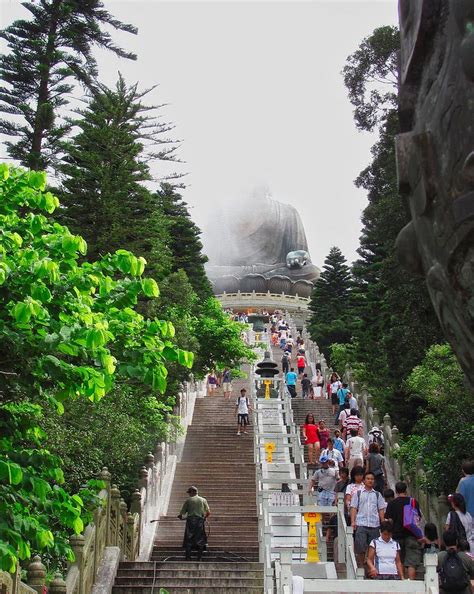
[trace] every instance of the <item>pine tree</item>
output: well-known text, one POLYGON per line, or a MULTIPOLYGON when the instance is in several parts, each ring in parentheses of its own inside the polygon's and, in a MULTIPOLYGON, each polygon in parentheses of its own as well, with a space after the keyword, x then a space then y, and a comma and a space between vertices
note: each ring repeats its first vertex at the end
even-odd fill
POLYGON ((32 169, 43 169, 55 160, 60 148, 60 141, 71 127, 59 114, 60 108, 66 105, 74 82, 79 82, 89 88, 94 85, 97 74, 97 64, 92 52, 94 46, 110 50, 118 56, 130 59, 136 59, 135 55, 115 45, 109 32, 104 30, 104 26, 134 34, 138 31, 131 25, 120 22, 107 11, 100 0, 29 0, 21 3, 32 15, 32 20, 18 20, 0 32, 0 36, 7 41, 9 52, 0 57, 0 79, 3 83, 0 93, 0 111, 8 114, 10 118, 0 120, 0 132, 17 139, 6 143, 9 155, 32 169))
POLYGON ((167 247, 166 226, 165 218, 158 199, 142 183, 151 180, 144 143, 160 143, 161 135, 171 128, 166 124, 156 123, 155 117, 149 113, 156 108, 144 105, 141 100, 148 91, 139 92, 136 85, 128 87, 121 76, 114 90, 102 85, 94 94, 87 108, 81 111, 82 118, 75 123, 80 130, 73 140, 65 144, 66 154, 60 170, 64 177, 61 199, 64 205, 63 219, 74 231, 82 234, 88 243, 88 257, 92 259, 124 247, 147 259, 147 272, 151 276, 161 280, 171 269, 171 253, 167 247))
POLYGON ((312 314, 309 324, 309 329, 312 337, 327 356, 330 345, 335 342, 342 343, 348 342, 351 337, 351 330, 353 323, 351 307, 351 294, 352 282, 351 273, 344 256, 339 248, 334 246, 330 251, 324 263, 322 272, 314 287, 311 297, 309 308, 312 314))
POLYGON ((367 191, 368 203, 362 215, 363 227, 358 251, 360 258, 353 264, 354 288, 353 292, 354 316, 358 321, 354 328, 353 335, 358 361, 364 370, 364 380, 377 400, 377 406, 389 412, 399 428, 409 431, 416 419, 418 403, 410 399, 404 380, 415 366, 419 364, 430 345, 442 340, 439 325, 430 302, 424 279, 415 277, 400 265, 395 248, 396 236, 409 220, 409 213, 398 192, 395 150, 395 137, 399 130, 396 80, 400 40, 398 32, 394 27, 381 27, 373 32, 348 59, 344 72, 350 100, 355 109, 354 118, 358 128, 369 132, 378 126, 379 138, 372 148, 372 163, 360 173, 355 184, 367 191), (378 90, 373 88, 374 80, 379 82, 378 90), (387 89, 382 95, 380 88, 387 89))
POLYGON ((202 252, 203 245, 200 239, 201 231, 192 220, 186 203, 171 184, 163 182, 157 194, 159 205, 166 218, 169 238, 169 248, 173 256, 173 272, 181 269, 185 271, 197 295, 202 299, 206 299, 212 295, 211 287, 205 271, 204 264, 209 260, 202 252))

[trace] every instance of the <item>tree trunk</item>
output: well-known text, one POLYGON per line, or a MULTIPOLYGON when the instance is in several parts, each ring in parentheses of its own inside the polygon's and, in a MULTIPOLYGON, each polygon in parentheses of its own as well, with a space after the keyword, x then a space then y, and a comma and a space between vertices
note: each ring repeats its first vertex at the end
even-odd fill
POLYGON ((50 23, 48 33, 48 38, 45 53, 40 66, 40 80, 32 141, 31 150, 29 155, 27 164, 30 169, 39 170, 45 168, 46 164, 41 154, 44 133, 48 126, 45 120, 46 113, 48 106, 50 76, 51 68, 53 64, 54 52, 56 48, 57 31, 59 20, 59 8, 62 0, 55 0, 50 11, 50 23))

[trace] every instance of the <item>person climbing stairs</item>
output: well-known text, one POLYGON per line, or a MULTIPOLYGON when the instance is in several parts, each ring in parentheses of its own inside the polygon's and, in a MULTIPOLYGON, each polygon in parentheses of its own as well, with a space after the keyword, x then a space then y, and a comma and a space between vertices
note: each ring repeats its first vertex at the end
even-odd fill
POLYGON ((248 428, 249 434, 236 435, 235 402, 242 386, 248 388, 248 380, 234 380, 233 385, 233 397, 226 401, 220 391, 196 401, 192 424, 188 429, 181 460, 177 465, 167 514, 160 518, 151 559, 147 562, 121 562, 113 590, 114 594, 158 593, 162 587, 172 594, 218 594, 263 594, 263 565, 258 562, 259 555, 256 498, 256 476, 253 452, 253 427, 248 428), (196 560, 186 561, 182 546, 184 525, 177 517, 190 485, 195 485, 208 502, 211 514, 208 523, 208 548, 200 562, 196 560))

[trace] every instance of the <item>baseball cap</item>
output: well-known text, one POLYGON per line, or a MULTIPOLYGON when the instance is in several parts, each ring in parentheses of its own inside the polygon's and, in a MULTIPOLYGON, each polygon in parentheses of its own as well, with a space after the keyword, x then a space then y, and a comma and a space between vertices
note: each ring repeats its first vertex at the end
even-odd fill
POLYGON ((330 461, 328 460, 330 459, 326 456, 324 455, 320 457, 320 462, 323 463, 330 461))

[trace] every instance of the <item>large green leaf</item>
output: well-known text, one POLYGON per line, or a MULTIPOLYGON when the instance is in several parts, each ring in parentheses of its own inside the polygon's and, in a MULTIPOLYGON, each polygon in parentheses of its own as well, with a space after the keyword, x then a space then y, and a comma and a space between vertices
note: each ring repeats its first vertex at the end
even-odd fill
POLYGON ((6 480, 6 482, 13 485, 17 485, 21 483, 23 478, 23 473, 20 466, 17 464, 7 460, 0 460, 0 480, 6 480))
POLYGON ((146 278, 142 280, 142 286, 144 294, 149 297, 158 297, 160 293, 159 294, 159 290, 158 285, 154 279, 150 278, 146 278))
POLYGON ((27 323, 30 319, 32 313, 29 304, 23 302, 19 302, 14 306, 13 310, 13 314, 16 321, 21 324, 27 323))
POLYGON ((178 352, 176 348, 166 345, 163 349, 162 354, 164 358, 168 361, 177 361, 178 359, 178 352))
POLYGON ((53 546, 54 542, 54 536, 50 530, 41 529, 37 531, 36 538, 39 550, 44 548, 53 546))

